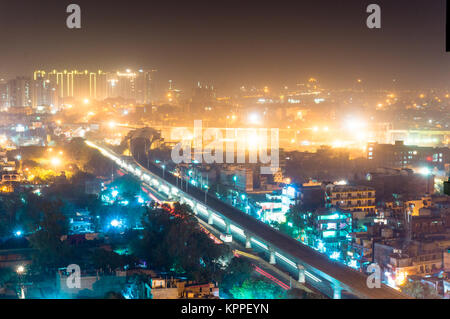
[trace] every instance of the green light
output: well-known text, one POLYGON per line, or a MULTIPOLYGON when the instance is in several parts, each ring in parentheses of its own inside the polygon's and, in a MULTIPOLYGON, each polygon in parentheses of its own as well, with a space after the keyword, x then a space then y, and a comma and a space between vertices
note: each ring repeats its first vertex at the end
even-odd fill
POLYGON ((335 237, 336 235, 336 231, 324 231, 323 233, 323 237, 326 238, 335 237))

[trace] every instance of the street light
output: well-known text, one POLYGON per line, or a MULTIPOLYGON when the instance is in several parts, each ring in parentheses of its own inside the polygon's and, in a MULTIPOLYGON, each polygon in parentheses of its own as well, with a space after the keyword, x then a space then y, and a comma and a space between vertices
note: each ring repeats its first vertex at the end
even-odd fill
POLYGON ((60 166, 61 164, 61 159, 57 157, 53 157, 51 160, 51 164, 54 166, 60 166))
POLYGON ((21 266, 18 266, 16 270, 17 274, 23 274, 25 271, 25 267, 23 265, 19 265, 21 266))
POLYGON ((112 227, 116 227, 115 228, 119 227, 120 223, 120 221, 116 219, 113 219, 110 223, 112 227))

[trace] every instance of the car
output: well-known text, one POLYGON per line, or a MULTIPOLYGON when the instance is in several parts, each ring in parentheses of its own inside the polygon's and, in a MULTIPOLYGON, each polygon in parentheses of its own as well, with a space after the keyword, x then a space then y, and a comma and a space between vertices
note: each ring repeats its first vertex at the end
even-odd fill
POLYGON ((232 242, 232 235, 230 234, 222 234, 221 233, 220 238, 223 242, 232 242))

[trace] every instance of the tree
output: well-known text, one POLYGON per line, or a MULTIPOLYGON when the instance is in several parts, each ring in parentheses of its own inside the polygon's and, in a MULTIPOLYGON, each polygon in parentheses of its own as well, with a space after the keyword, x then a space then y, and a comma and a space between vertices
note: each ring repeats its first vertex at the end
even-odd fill
POLYGON ((408 281, 401 289, 402 292, 412 297, 419 299, 439 299, 439 297, 435 291, 427 284, 423 283, 419 281, 408 281))
POLYGON ((297 204, 299 205, 292 206, 288 212, 286 218, 287 216, 287 220, 291 222, 293 226, 297 228, 297 232, 300 233, 305 227, 305 216, 307 213, 307 211, 301 204, 297 204))
POLYGON ((92 261, 95 269, 111 272, 119 268, 122 268, 127 265, 131 264, 135 264, 137 261, 132 256, 120 255, 112 251, 108 251, 104 249, 96 249, 92 255, 92 261))
POLYGON ((253 267, 249 261, 243 258, 239 258, 235 257, 236 258, 232 258, 230 262, 226 268, 223 272, 223 275, 219 283, 222 292, 228 293, 234 286, 241 286, 246 279, 249 278, 253 271, 253 267))
POLYGON ((199 227, 196 221, 193 213, 189 206, 175 203, 173 213, 163 209, 149 209, 144 215, 142 222, 143 228, 142 239, 133 241, 131 245, 131 249, 138 257, 147 261, 149 267, 156 270, 179 273, 186 273, 191 280, 202 281, 211 280, 218 271, 222 268, 221 260, 230 251, 222 245, 216 245, 199 227))
POLYGON ((50 273, 56 269, 74 262, 73 258, 73 252, 67 241, 62 241, 62 236, 67 234, 67 220, 61 212, 61 204, 52 202, 44 202, 40 208, 42 212, 43 216, 39 224, 38 230, 30 236, 30 241, 31 247, 35 249, 33 256, 32 269, 45 273, 50 273))
POLYGON ((245 280, 241 286, 235 285, 230 291, 234 299, 285 299, 287 295, 285 291, 281 288, 269 282, 264 279, 252 278, 245 280))
POLYGON ((16 272, 13 269, 9 268, 0 268, 0 287, 2 287, 8 284, 13 284, 17 282, 18 280, 18 276, 16 272))

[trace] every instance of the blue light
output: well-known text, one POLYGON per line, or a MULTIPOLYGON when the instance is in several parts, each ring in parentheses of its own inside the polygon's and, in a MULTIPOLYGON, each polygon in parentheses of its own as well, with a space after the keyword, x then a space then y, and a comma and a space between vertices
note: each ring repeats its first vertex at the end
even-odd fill
POLYGON ((296 193, 296 189, 294 187, 290 186, 287 189, 287 195, 292 198, 294 198, 296 193))
POLYGON ((119 192, 117 190, 113 190, 111 193, 111 194, 114 198, 117 197, 117 196, 119 192))
POLYGON ((354 268, 354 269, 358 269, 357 261, 353 259, 349 262, 348 266, 354 268))
POLYGON ((113 219, 110 223, 110 224, 112 227, 116 227, 116 228, 120 226, 121 224, 122 223, 118 220, 116 219, 113 219))
POLYGON ((14 232, 15 236, 17 237, 21 237, 23 234, 24 233, 20 230, 18 230, 14 232))
POLYGON ((138 203, 142 204, 143 202, 144 204, 144 199, 143 198, 139 196, 138 199, 138 203))
POLYGON ((337 251, 333 252, 330 256, 331 260, 332 259, 338 260, 340 257, 340 252, 335 252, 337 251))

